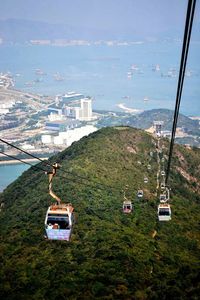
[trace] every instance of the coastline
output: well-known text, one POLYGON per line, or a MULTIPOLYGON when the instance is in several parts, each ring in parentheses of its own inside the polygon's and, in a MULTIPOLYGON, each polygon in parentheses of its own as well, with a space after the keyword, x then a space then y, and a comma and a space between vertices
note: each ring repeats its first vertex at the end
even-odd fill
POLYGON ((116 105, 118 107, 123 110, 127 113, 138 114, 143 112, 144 110, 135 109, 131 108, 125 106, 124 103, 120 103, 116 105))
MULTIPOLYGON (((9 165, 18 164, 22 164, 24 163, 20 161, 16 159, 17 160, 8 160, 0 161, 0 165, 9 165)), ((32 162, 36 162, 39 160, 37 159, 31 158, 33 159, 23 159, 24 162, 28 162, 28 163, 32 162)), ((46 160, 49 158, 46 157, 41 159, 46 160)))

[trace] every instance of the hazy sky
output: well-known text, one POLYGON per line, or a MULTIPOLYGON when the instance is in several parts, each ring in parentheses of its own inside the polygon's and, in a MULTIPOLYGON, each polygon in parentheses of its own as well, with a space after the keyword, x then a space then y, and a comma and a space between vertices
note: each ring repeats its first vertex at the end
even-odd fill
POLYGON ((141 29, 153 32, 157 32, 171 28, 182 28, 184 21, 187 4, 187 0, 3 0, 1 2, 0 19, 14 18, 32 20, 38 20, 53 23, 62 23, 70 25, 76 25, 80 26, 82 24, 87 27, 91 27, 94 26, 98 28, 128 27, 132 30, 136 25, 141 27, 141 29))

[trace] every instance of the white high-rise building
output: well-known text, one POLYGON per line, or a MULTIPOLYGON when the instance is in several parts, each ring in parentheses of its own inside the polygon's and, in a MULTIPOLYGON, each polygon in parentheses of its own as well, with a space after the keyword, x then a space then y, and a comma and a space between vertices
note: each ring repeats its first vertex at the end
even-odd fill
POLYGON ((77 107, 65 106, 64 110, 63 110, 65 115, 70 118, 77 119, 77 120, 80 119, 80 107, 77 107))
POLYGON ((65 115, 68 117, 83 121, 90 121, 92 118, 92 100, 88 98, 84 98, 77 102, 78 106, 73 106, 75 105, 70 106, 65 105, 63 110, 65 115))
POLYGON ((80 120, 87 121, 91 120, 92 116, 92 100, 87 98, 83 98, 85 99, 81 99, 81 107, 80 116, 80 120))

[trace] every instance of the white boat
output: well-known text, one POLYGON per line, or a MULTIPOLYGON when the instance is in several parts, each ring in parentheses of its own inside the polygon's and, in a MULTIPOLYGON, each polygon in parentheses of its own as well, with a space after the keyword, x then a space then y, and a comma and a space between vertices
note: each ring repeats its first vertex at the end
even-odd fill
POLYGON ((39 69, 36 69, 35 72, 36 75, 46 75, 46 74, 43 70, 39 69))
POLYGON ((156 64, 155 69, 155 71, 160 71, 160 67, 159 64, 156 64))
POLYGON ((127 78, 132 78, 132 72, 127 72, 127 78))
POLYGON ((136 67, 138 66, 134 64, 131 66, 131 70, 136 71, 140 68, 136 67))
POLYGON ((157 64, 152 67, 152 71, 160 71, 160 66, 161 65, 157 64))
POLYGON ((55 81, 63 81, 64 79, 63 75, 62 77, 58 72, 53 75, 55 81))

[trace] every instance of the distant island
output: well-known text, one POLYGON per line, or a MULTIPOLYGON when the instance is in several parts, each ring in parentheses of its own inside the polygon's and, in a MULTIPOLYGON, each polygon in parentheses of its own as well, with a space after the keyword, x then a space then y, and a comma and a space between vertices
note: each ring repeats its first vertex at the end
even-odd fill
MULTIPOLYGON (((166 32, 156 32, 150 36, 145 33, 138 27, 137 32, 128 27, 126 28, 119 27, 106 30, 106 31, 101 28, 97 27, 92 28, 88 27, 84 27, 84 22, 81 27, 79 26, 72 26, 65 24, 54 24, 40 21, 20 19, 7 19, 3 20, 0 20, 0 44, 21 44, 44 45, 61 46, 84 45, 96 44, 97 45, 105 44, 109 46, 117 45, 122 46, 143 43, 147 41, 161 41, 165 40, 170 41, 180 41, 182 37, 182 30, 173 30, 166 32)), ((193 33, 194 40, 199 40, 199 34, 198 29, 194 28, 193 33)))

